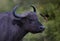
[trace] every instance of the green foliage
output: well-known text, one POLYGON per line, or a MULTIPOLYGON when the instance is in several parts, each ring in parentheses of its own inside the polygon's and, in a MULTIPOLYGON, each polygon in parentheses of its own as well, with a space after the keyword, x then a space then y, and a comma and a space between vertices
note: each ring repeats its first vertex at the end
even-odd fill
POLYGON ((23 13, 27 11, 32 10, 32 9, 28 6, 33 5, 36 7, 38 15, 38 17, 40 21, 40 22, 44 23, 44 24, 46 27, 45 31, 43 33, 33 34, 30 33, 26 35, 23 39, 23 41, 60 41, 60 0, 0 0, 0 12, 2 12, 11 11, 14 6, 14 5, 19 4, 20 4, 20 7, 17 11, 17 13, 22 13, 23 11, 23 13), (44 14, 48 13, 50 17, 49 16, 49 21, 45 22, 43 18, 38 14, 40 13, 44 14), (47 11, 47 12, 46 13, 46 11, 47 11))

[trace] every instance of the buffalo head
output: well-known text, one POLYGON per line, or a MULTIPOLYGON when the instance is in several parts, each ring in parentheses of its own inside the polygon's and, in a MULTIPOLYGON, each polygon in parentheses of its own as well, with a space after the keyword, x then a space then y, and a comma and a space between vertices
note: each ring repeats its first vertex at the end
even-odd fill
POLYGON ((15 23, 13 24, 16 24, 22 29, 28 32, 36 33, 43 32, 45 28, 44 27, 38 20, 36 13, 36 10, 34 6, 30 6, 35 10, 33 11, 27 12, 23 14, 18 14, 20 15, 16 14, 15 10, 16 12, 16 9, 20 6, 16 6, 15 8, 14 6, 13 12, 13 16, 17 19, 14 19, 15 23))

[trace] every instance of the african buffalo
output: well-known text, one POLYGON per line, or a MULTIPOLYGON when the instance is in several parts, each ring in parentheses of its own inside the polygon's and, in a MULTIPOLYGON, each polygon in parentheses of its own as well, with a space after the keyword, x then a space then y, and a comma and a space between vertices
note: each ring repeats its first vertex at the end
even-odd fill
POLYGON ((35 10, 33 11, 27 12, 23 14, 18 14, 20 15, 16 14, 16 9, 20 6, 18 5, 16 6, 15 6, 13 10, 11 11, 13 12, 8 12, 0 13, 0 41, 20 41, 28 32, 35 33, 39 33, 43 32, 45 28, 44 27, 38 20, 36 13, 36 10, 34 6, 30 6, 35 10))

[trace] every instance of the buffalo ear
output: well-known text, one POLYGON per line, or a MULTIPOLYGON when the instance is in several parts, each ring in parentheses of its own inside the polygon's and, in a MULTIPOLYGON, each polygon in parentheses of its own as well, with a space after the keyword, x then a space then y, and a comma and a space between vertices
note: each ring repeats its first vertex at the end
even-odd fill
POLYGON ((16 20, 15 18, 12 22, 13 25, 17 24, 17 25, 21 27, 22 25, 23 27, 23 22, 22 24, 21 20, 16 20))
POLYGON ((20 21, 14 19, 12 22, 13 26, 14 25, 20 21))

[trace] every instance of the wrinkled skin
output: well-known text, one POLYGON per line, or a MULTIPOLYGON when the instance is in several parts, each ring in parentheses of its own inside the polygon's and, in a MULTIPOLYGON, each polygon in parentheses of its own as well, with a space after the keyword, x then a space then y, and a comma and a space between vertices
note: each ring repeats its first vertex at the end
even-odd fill
POLYGON ((26 12, 27 15, 23 17, 18 18, 20 17, 15 17, 12 12, 6 12, 4 13, 0 13, 0 41, 20 41, 28 32, 35 33, 39 33, 43 32, 45 28, 44 27, 38 20, 36 13, 37 12, 26 12))

